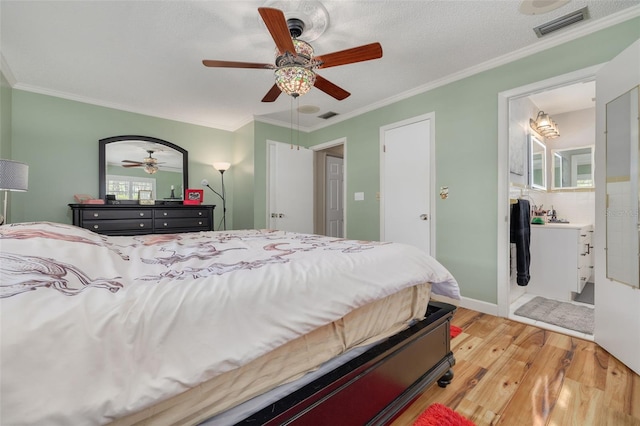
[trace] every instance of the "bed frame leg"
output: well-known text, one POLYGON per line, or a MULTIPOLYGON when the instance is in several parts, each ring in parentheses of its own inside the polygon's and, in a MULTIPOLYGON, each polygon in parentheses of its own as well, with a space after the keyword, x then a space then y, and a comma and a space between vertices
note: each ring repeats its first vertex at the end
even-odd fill
POLYGON ((444 388, 446 388, 451 382, 454 376, 454 373, 452 369, 449 369, 437 382, 439 387, 444 388))

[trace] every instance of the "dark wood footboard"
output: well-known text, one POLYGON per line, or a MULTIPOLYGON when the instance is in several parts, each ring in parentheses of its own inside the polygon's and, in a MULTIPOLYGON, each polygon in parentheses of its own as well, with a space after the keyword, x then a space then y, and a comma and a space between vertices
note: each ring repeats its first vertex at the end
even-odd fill
POLYGON ((309 425, 334 424, 338 420, 341 425, 387 425, 428 386, 436 381, 442 386, 446 386, 453 376, 451 369, 456 362, 450 349, 450 322, 456 307, 443 303, 431 302, 428 307, 426 319, 393 336, 345 364, 244 420, 238 425, 309 425))

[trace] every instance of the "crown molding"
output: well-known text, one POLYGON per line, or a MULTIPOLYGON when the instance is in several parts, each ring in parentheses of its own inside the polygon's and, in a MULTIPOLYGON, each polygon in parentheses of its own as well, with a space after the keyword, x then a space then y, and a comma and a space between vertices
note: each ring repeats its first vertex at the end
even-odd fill
POLYGON ((431 82, 353 111, 349 113, 342 114, 330 123, 324 123, 311 127, 310 131, 315 131, 389 105, 429 91, 480 73, 509 63, 577 39, 640 16, 640 4, 595 21, 587 23, 575 29, 569 30, 563 33, 547 36, 548 38, 538 43, 501 56, 431 82))

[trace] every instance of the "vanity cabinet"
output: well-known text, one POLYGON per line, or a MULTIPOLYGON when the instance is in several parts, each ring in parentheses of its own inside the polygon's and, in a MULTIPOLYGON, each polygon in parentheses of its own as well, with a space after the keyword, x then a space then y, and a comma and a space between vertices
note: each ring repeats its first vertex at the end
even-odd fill
POLYGON ((211 231, 214 227, 214 212, 215 205, 139 205, 133 204, 111 205, 70 204, 73 216, 73 225, 88 229, 97 233, 108 235, 135 235, 165 233, 176 233, 206 231, 211 231))
POLYGON ((527 293, 533 294, 561 301, 571 301, 574 293, 580 293, 593 274, 593 248, 592 243, 593 225, 567 224, 546 224, 544 225, 531 225, 530 253, 531 257, 530 272, 530 281, 527 287, 527 293))

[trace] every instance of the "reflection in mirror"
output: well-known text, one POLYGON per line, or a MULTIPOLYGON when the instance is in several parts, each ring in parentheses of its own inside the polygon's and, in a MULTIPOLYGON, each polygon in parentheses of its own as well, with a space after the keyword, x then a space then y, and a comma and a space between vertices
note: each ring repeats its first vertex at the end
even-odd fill
POLYGON ((186 150, 172 143, 156 138, 144 136, 118 136, 100 140, 99 149, 99 187, 100 198, 105 199, 107 194, 113 194, 120 203, 138 203, 139 191, 152 191, 152 198, 158 201, 182 201, 184 190, 188 184, 188 155, 186 150))
POLYGON ((533 135, 530 135, 530 187, 538 189, 546 189, 546 147, 538 138, 533 135))
POLYGON ((638 220, 639 186, 638 162, 640 142, 638 118, 640 99, 637 87, 608 103, 606 108, 606 274, 608 278, 639 288, 640 281, 639 254, 639 224, 638 220))
POLYGON ((553 150, 552 155, 553 167, 552 171, 553 179, 553 189, 582 188, 594 188, 593 168, 594 160, 594 146, 583 147, 558 150, 553 150))

